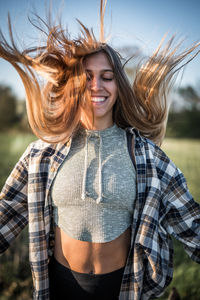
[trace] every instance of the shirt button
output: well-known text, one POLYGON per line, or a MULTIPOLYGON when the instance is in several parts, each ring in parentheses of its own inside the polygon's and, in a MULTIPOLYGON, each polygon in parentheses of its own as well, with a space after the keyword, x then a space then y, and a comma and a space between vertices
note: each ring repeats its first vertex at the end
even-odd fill
POLYGON ((55 172, 55 168, 53 167, 51 167, 50 171, 53 172, 55 172))
POLYGON ((68 141, 66 145, 67 145, 68 148, 70 145, 70 141, 68 141))

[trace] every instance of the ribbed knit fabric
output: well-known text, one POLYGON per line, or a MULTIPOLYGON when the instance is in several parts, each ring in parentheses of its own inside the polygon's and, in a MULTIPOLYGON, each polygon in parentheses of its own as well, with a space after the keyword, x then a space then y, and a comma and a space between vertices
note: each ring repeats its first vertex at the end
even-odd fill
POLYGON ((52 189, 52 201, 54 209, 54 222, 61 228, 71 237, 79 240, 93 242, 107 242, 116 238, 126 230, 130 225, 132 221, 133 205, 136 195, 136 179, 135 170, 128 151, 126 132, 114 124, 113 126, 104 130, 98 131, 87 130, 82 127, 73 138, 68 156, 59 171, 54 181, 52 189))

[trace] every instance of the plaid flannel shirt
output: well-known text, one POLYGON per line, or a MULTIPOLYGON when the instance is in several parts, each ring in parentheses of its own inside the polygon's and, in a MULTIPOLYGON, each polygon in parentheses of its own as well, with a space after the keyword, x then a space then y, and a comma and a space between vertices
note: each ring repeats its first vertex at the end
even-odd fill
MULTIPOLYGON (((126 130, 128 135, 128 148, 132 159, 136 166, 137 178, 137 195, 133 210, 133 217, 131 241, 131 246, 123 276, 119 300, 144 300, 154 298, 159 296, 172 279, 173 265, 173 252, 170 234, 179 240, 184 244, 185 249, 192 259, 200 263, 200 206, 193 199, 188 190, 184 176, 168 157, 164 154, 162 150, 150 141, 139 134, 137 130, 130 128, 126 130), (131 144, 134 135, 134 154, 131 144)), ((34 288, 34 300, 49 300, 48 260, 53 250, 54 235, 53 230, 52 209, 50 191, 53 180, 59 168, 69 152, 71 140, 67 143, 49 144, 39 140, 29 145, 7 180, 0 195, 0 253, 4 252, 19 233, 29 222, 29 243, 30 259, 34 288)))

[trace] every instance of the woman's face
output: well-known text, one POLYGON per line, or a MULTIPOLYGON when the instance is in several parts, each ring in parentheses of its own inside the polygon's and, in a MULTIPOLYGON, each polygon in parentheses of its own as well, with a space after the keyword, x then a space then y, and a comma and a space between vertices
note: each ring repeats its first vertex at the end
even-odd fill
POLYGON ((92 107, 94 118, 94 122, 93 126, 92 125, 92 119, 91 111, 85 109, 83 112, 82 121, 85 122, 86 127, 92 127, 89 129, 94 129, 101 130, 112 126, 113 122, 112 116, 113 108, 117 98, 118 94, 118 90, 113 70, 105 53, 100 52, 87 57, 84 63, 84 67, 87 77, 87 88, 89 91, 92 107))

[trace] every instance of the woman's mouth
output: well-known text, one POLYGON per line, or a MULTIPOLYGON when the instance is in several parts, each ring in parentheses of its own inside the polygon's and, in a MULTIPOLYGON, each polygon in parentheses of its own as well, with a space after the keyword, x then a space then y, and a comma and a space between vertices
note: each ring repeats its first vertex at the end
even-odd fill
POLYGON ((107 99, 107 97, 91 97, 91 101, 96 104, 100 104, 104 103, 107 99))

